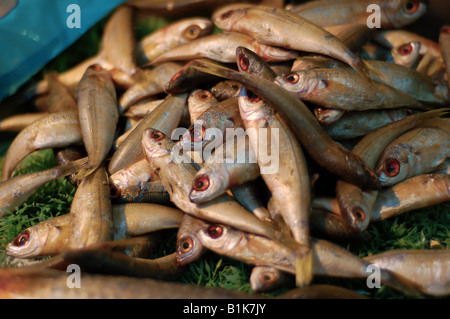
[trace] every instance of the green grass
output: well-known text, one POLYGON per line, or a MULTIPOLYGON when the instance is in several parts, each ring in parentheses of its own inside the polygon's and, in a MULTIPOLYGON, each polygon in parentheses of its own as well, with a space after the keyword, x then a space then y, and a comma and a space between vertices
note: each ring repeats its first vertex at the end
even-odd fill
MULTIPOLYGON (((373 237, 370 242, 359 244, 351 243, 347 247, 350 251, 361 257, 382 252, 393 249, 429 249, 432 242, 436 242, 444 249, 448 249, 450 244, 450 202, 417 211, 406 213, 388 220, 370 225, 368 231, 373 237)), ((63 178, 46 184, 14 212, 0 220, 0 263, 5 264, 5 255, 4 251, 6 244, 24 229, 52 217, 68 213, 76 188, 63 178)), ((227 257, 208 252, 204 256, 188 265, 186 272, 178 281, 211 287, 220 287, 252 293, 249 280, 252 267, 227 257)), ((98 46, 107 16, 44 68, 40 75, 49 70, 63 71, 97 52, 98 46)), ((385 286, 374 291, 367 288, 364 281, 358 280, 347 280, 335 278, 314 278, 313 283, 322 283, 335 284, 355 290, 374 298, 408 298, 402 294, 385 286)), ((18 174, 46 169, 56 165, 52 150, 42 150, 34 153, 22 161, 18 170, 18 174)), ((136 29, 137 40, 146 34, 165 25, 168 20, 160 17, 153 17, 147 21, 141 20, 136 29)), ((157 254, 163 256, 175 251, 176 231, 168 231, 157 254)), ((4 157, 13 136, 8 135, 0 140, 0 169, 3 165, 4 157)), ((275 296, 294 287, 294 285, 273 291, 268 295, 275 296)))

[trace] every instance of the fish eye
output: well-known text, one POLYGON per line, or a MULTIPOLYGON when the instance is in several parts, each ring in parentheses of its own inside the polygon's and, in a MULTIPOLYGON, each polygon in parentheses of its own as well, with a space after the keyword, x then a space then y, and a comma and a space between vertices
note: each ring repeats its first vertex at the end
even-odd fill
POLYGON ((199 129, 196 127, 194 127, 191 131, 191 142, 193 142, 195 143, 203 141, 203 140, 205 133, 205 129, 203 125, 202 124, 201 129, 199 129))
POLYGON ((403 6, 404 11, 409 14, 413 14, 414 13, 419 9, 420 5, 421 4, 417 1, 407 1, 403 6))
POLYGON ((19 247, 24 245, 27 243, 28 243, 30 236, 30 232, 27 230, 25 230, 16 237, 13 242, 14 245, 19 247))
POLYGON ((155 141, 161 141, 165 137, 164 133, 160 132, 161 131, 152 130, 150 133, 150 138, 155 141))
POLYGON ((200 34, 201 33, 201 29, 200 26, 196 25, 191 25, 183 32, 183 36, 188 39, 193 40, 191 39, 196 39, 200 34))
POLYGON ((195 191, 204 191, 209 188, 210 182, 209 177, 206 175, 201 175, 194 179, 193 188, 195 191))
POLYGON ((244 71, 247 71, 249 67, 249 60, 242 52, 239 56, 239 64, 240 68, 244 71))
POLYGON ((118 185, 110 184, 110 197, 113 199, 119 198, 121 194, 121 191, 119 187, 116 186, 118 185))
POLYGON ((400 171, 400 164, 398 160, 396 159, 387 159, 385 163, 383 168, 383 172, 388 176, 390 177, 394 177, 398 175, 400 171))
POLYGON ((401 45, 398 49, 399 54, 406 56, 410 54, 413 50, 413 48, 411 44, 409 43, 407 44, 401 45))
POLYGON ((260 97, 251 91, 249 90, 247 90, 246 95, 247 98, 250 102, 255 103, 260 101, 261 99, 260 97))
POLYGON ((210 92, 207 90, 201 90, 197 92, 196 96, 199 100, 204 101, 210 99, 212 96, 211 92, 210 92))
POLYGON ((360 222, 365 220, 365 213, 363 209, 359 207, 355 207, 352 212, 355 219, 360 222))
POLYGON ((208 227, 207 232, 207 233, 211 238, 216 239, 220 237, 223 233, 223 227, 216 225, 215 225, 208 227))
POLYGON ((188 237, 182 240, 179 245, 179 252, 183 253, 187 253, 187 252, 191 251, 194 245, 192 238, 188 237))
POLYGON ((264 281, 269 282, 274 280, 275 278, 274 279, 275 275, 272 273, 265 273, 262 278, 264 281))
POLYGON ((299 80, 299 75, 296 73, 290 73, 285 76, 285 81, 291 84, 296 84, 299 80))

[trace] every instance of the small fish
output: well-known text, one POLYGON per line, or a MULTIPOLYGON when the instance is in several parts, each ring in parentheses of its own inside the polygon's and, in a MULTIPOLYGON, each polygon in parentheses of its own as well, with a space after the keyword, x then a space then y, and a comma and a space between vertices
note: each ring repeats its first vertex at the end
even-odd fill
POLYGON ((268 292, 273 290, 293 283, 294 281, 292 274, 287 273, 280 270, 274 267, 266 266, 255 266, 252 270, 250 276, 250 284, 253 291, 258 293, 263 292, 268 292))
POLYGON ((192 189, 189 196, 190 200, 195 203, 201 203, 206 202, 224 193, 232 187, 244 184, 245 182, 252 181, 260 176, 260 169, 248 140, 248 135, 237 136, 237 142, 234 138, 228 139, 219 147, 215 151, 211 156, 207 158, 205 162, 196 174, 192 183, 192 189))
POLYGON ((211 34, 214 28, 212 21, 210 19, 202 17, 190 17, 171 22, 164 27, 153 32, 145 36, 137 43, 135 51, 137 62, 140 66, 148 63, 156 58, 160 55, 170 50, 194 40, 211 34))
POLYGON ((70 213, 70 233, 69 248, 74 250, 83 248, 100 243, 112 240, 114 235, 112 211, 112 206, 108 181, 108 176, 103 163, 90 174, 85 177, 78 186, 71 205, 70 213))
MULTIPOLYGON (((448 113, 448 109, 439 109, 431 111, 419 113, 411 115, 402 120, 394 122, 383 127, 366 135, 352 148, 352 152, 365 160, 368 166, 377 172, 379 171, 377 163, 387 147, 397 139, 410 130, 419 127, 429 125, 429 123, 434 123, 440 120, 444 120, 448 113)), ((379 190, 367 190, 350 183, 338 179, 336 185, 336 197, 338 200, 342 215, 355 230, 360 231, 364 231, 367 227, 370 221, 370 215, 379 190)))
POLYGON ((320 69, 316 68, 311 70, 291 72, 282 76, 278 76, 275 81, 278 85, 291 92, 304 101, 310 102, 323 107, 332 108, 347 111, 360 111, 372 109, 390 109, 403 107, 407 107, 419 109, 427 109, 424 105, 415 98, 391 86, 375 81, 370 84, 359 74, 349 69, 320 69))
POLYGON ((48 115, 48 112, 35 112, 31 113, 14 114, 0 120, 0 131, 13 132, 18 133, 23 130, 30 125, 35 121, 44 117, 48 115))
MULTIPOLYGON (((271 266, 291 274, 295 274, 295 256, 292 251, 277 244, 273 241, 267 238, 237 230, 229 226, 213 224, 201 230, 198 235, 200 240, 207 248, 219 254, 257 266, 271 266)), ((366 280, 369 262, 357 256, 338 245, 322 239, 313 239, 313 272, 315 276, 321 276, 347 278, 358 278, 366 280)), ((403 292, 412 296, 423 296, 417 285, 413 282, 384 268, 380 268, 381 283, 403 292)))
POLYGON ((203 67, 197 66, 204 71, 212 73, 228 79, 238 81, 251 91, 267 101, 282 114, 287 118, 290 126, 307 153, 320 165, 324 167, 328 170, 355 184, 364 185, 369 188, 379 188, 379 182, 374 172, 359 158, 332 140, 305 104, 294 95, 273 82, 247 73, 238 72, 225 68, 219 68, 215 65, 207 64, 203 64, 203 67), (322 156, 324 151, 329 155, 326 159, 322 156))
POLYGON ((14 139, 7 151, 3 168, 2 180, 4 181, 11 177, 15 168, 21 160, 31 153, 37 150, 58 147, 62 147, 74 144, 82 144, 82 137, 79 119, 77 112, 65 112, 52 113, 33 122, 19 133, 14 139))
POLYGON ((371 220, 375 221, 379 221, 393 217, 406 212, 412 211, 450 201, 450 174, 434 173, 418 175, 404 180, 390 187, 383 189, 379 192, 371 214, 371 220))
POLYGON ((325 129, 332 138, 336 140, 346 140, 364 136, 388 124, 405 118, 414 113, 414 111, 406 108, 401 108, 397 109, 377 110, 345 112, 337 121, 326 126, 325 129))
POLYGON ((77 100, 79 120, 83 142, 87 152, 89 160, 89 164, 85 171, 79 172, 77 178, 81 179, 95 170, 106 158, 113 144, 115 134, 119 118, 119 113, 116 93, 116 89, 108 72, 103 69, 100 65, 91 65, 86 71, 79 83, 77 91, 77 100))
POLYGON ((58 75, 55 71, 45 74, 48 85, 48 98, 47 96, 48 112, 51 113, 69 111, 77 111, 77 101, 74 92, 65 85, 58 79, 58 75))
POLYGON ((127 89, 121 96, 119 100, 120 112, 121 114, 138 101, 147 97, 156 96, 157 94, 164 93, 165 86, 173 76, 175 74, 182 68, 182 65, 174 62, 169 62, 156 65, 151 69, 145 69, 140 72, 139 76, 136 76, 136 80, 134 84, 127 89))
MULTIPOLYGON (((126 204, 113 204, 112 209, 113 227, 114 235, 112 240, 116 243, 120 240, 147 234, 164 229, 173 229, 179 227, 182 219, 185 214, 175 208, 165 206, 151 203, 133 204, 135 203, 128 203, 126 204)), ((6 246, 6 255, 20 258, 34 258, 46 256, 54 256, 68 250, 71 236, 71 220, 72 216, 67 214, 51 218, 27 228, 19 234, 6 246)), ((107 246, 106 242, 99 242, 97 246, 107 246)), ((95 247, 94 243, 91 247, 95 247)))
POLYGON ((201 89, 194 89, 190 94, 188 98, 188 107, 190 118, 190 124, 193 124, 196 119, 205 111, 210 107, 218 103, 218 100, 214 96, 209 90, 201 89))
POLYGON ((366 257, 363 259, 384 269, 388 269, 393 273, 403 277, 408 278, 419 286, 422 292, 431 296, 443 297, 450 295, 450 250, 446 249, 405 250, 400 249, 396 249, 366 257))
POLYGON ((170 61, 175 61, 190 60, 198 58, 207 58, 218 62, 227 63, 231 63, 235 61, 235 51, 238 46, 247 47, 259 55, 266 61, 284 61, 293 59, 298 56, 297 52, 279 47, 260 43, 250 36, 239 32, 223 32, 203 37, 192 41, 186 44, 177 47, 167 52, 160 55, 150 63, 153 64, 170 61))
POLYGON ((110 192, 111 198, 114 203, 140 203, 149 202, 153 203, 166 204, 170 203, 170 197, 158 177, 150 172, 149 165, 145 158, 130 165, 130 166, 120 170, 109 176, 110 192))
POLYGON ((394 62, 395 63, 407 67, 412 68, 416 67, 419 61, 420 55, 421 43, 417 41, 413 41, 406 43, 392 49, 391 48, 391 52, 394 62))
POLYGON ((436 128, 418 128, 405 133, 388 145, 381 155, 375 170, 379 176, 380 181, 383 186, 391 186, 410 177, 431 172, 440 165, 450 158, 449 148, 450 136, 449 124, 442 129, 436 128))
POLYGON ((144 154, 142 150, 142 134, 147 128, 151 127, 156 128, 170 135, 172 132, 178 125, 187 102, 188 92, 176 95, 168 95, 160 105, 153 111, 145 116, 118 147, 111 158, 108 167, 108 173, 111 175, 122 169, 123 169, 134 163, 140 159, 144 159, 144 154))
POLYGON ((199 240, 197 234, 199 230, 207 224, 206 222, 198 218, 192 216, 188 214, 184 214, 183 218, 178 229, 177 236, 176 251, 176 255, 177 261, 180 266, 184 266, 196 260, 206 252, 206 249, 199 240))
POLYGON ((373 9, 368 11, 368 6, 373 4, 380 6, 380 28, 394 28, 399 29, 411 24, 423 16, 427 11, 428 5, 426 1, 418 0, 346 0, 339 1, 327 0, 320 0, 318 1, 309 1, 305 3, 288 6, 289 10, 307 19, 317 22, 320 26, 339 25, 350 23, 357 23, 366 24, 369 17, 373 13, 373 9))
POLYGON ((236 47, 236 61, 239 71, 243 72, 247 72, 267 79, 272 81, 276 78, 276 73, 271 67, 268 62, 264 61, 259 55, 251 50, 244 47, 236 47))
MULTIPOLYGON (((225 6, 214 12, 212 19, 216 26, 225 31, 232 32, 240 32, 250 36, 262 44, 280 47, 291 50, 317 53, 330 56, 348 64, 360 73, 364 78, 368 79, 369 71, 377 73, 377 71, 372 69, 368 66, 340 40, 332 34, 321 27, 306 19, 285 9, 268 7, 260 5, 249 5, 245 6, 233 7, 233 5, 225 6)), ((260 52, 254 51, 259 55, 260 52)))
POLYGON ((232 97, 237 97, 239 93, 240 87, 240 83, 236 81, 226 80, 221 80, 215 85, 211 88, 211 93, 220 101, 222 101, 232 97))
POLYGON ((87 164, 87 157, 82 159, 72 162, 62 166, 58 166, 48 169, 42 171, 34 172, 16 176, 4 181, 0 182, 0 217, 2 217, 10 211, 12 211, 24 202, 40 187, 53 180, 73 174, 77 172, 87 164))

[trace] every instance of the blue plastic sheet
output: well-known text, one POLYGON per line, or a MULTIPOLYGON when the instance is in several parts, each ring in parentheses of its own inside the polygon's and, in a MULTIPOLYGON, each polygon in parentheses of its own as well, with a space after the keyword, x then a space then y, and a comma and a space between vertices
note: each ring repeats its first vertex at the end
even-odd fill
POLYGON ((97 22, 126 0, 17 0, 17 5, 8 13, 0 19, 0 101, 6 97, 16 92, 18 88, 33 76, 46 64, 74 42, 97 22))

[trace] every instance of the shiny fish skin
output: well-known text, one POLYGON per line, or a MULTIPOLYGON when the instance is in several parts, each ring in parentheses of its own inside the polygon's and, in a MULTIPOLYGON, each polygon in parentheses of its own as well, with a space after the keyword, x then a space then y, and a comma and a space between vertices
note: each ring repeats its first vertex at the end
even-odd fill
POLYGON ((0 182, 0 217, 2 217, 9 211, 13 211, 15 207, 19 206, 24 202, 40 187, 51 181, 74 173, 85 166, 88 158, 84 158, 79 160, 62 166, 58 166, 38 172, 29 173, 13 177, 5 181, 0 182))
POLYGON ((137 278, 122 276, 83 274, 83 285, 81 289, 72 289, 67 286, 67 272, 63 271, 44 270, 8 269, 0 269, 0 297, 6 299, 30 298, 49 299, 187 299, 215 299, 256 299, 258 296, 236 292, 221 288, 208 288, 148 278, 137 278))
POLYGON ((218 103, 218 101, 210 91, 205 89, 196 89, 190 92, 188 99, 188 107, 190 118, 190 124, 193 124, 196 119, 205 111, 210 107, 218 103))
POLYGON ((132 105, 144 98, 154 96, 164 92, 165 85, 172 77, 175 74, 182 68, 182 65, 174 62, 168 62, 166 63, 162 63, 151 69, 145 69, 141 71, 134 84, 127 89, 122 95, 119 100, 120 109, 120 113, 122 113, 128 109, 132 105))
POLYGON ((431 172, 450 157, 449 149, 450 137, 449 125, 447 123, 447 127, 442 129, 436 128, 418 128, 407 132, 395 140, 386 148, 381 156, 375 169, 383 186, 391 186, 410 177, 431 172), (395 166, 392 171, 391 166, 395 166))
MULTIPOLYGON (((287 272, 293 274, 295 273, 295 257, 290 250, 285 248, 266 238, 234 229, 232 227, 221 225, 214 225, 201 230, 198 236, 202 243, 209 249, 219 254, 248 263, 259 266, 271 266, 287 272)), ((371 264, 338 245, 328 241, 320 239, 313 239, 313 271, 314 275, 331 277, 367 279, 367 267, 371 264)), ((386 284, 411 296, 422 296, 421 292, 416 284, 399 276, 385 269, 380 270, 382 284, 386 284)))
POLYGON ((86 171, 80 172, 77 177, 81 179, 92 172, 103 163, 113 144, 114 137, 119 118, 119 112, 117 103, 116 90, 108 72, 103 69, 98 65, 93 65, 88 68, 79 83, 77 91, 78 112, 83 142, 87 152, 89 160, 89 164, 86 171))
POLYGON ((380 187, 379 183, 374 172, 359 158, 332 140, 304 103, 299 100, 295 95, 287 91, 278 85, 268 80, 246 73, 237 72, 227 69, 222 69, 214 68, 209 65, 205 65, 200 69, 239 82, 268 102, 289 120, 289 125, 306 151, 318 164, 346 180, 352 183, 366 187, 376 189, 380 187), (328 154, 325 158, 322 154, 328 154))
POLYGON ((37 150, 50 148, 67 146, 73 144, 82 143, 82 138, 80 124, 77 112, 61 112, 59 113, 53 113, 39 119, 28 126, 15 137, 7 152, 3 168, 2 180, 4 181, 11 177, 14 169, 21 160, 29 154, 37 150))
MULTIPOLYGON (((171 229, 179 227, 185 214, 175 208, 165 206, 151 203, 128 203, 126 204, 113 204, 112 211, 113 229, 114 233, 113 237, 114 243, 118 243, 119 240, 134 237, 164 229, 171 229)), ((56 255, 68 250, 71 236, 71 220, 72 216, 69 214, 64 214, 39 223, 26 229, 18 235, 12 242, 7 245, 6 252, 7 255, 19 258, 32 258, 56 255)), ((106 243, 100 242, 100 246, 106 243)))
POLYGON ((416 250, 412 249, 410 250, 393 250, 365 257, 366 261, 370 262, 401 276, 408 278, 419 285, 422 291, 428 295, 441 297, 446 296, 450 293, 450 250, 446 249, 436 249, 416 250))
POLYGON ((206 222, 200 219, 195 217, 185 213, 178 229, 177 235, 176 252, 176 257, 177 261, 180 266, 184 266, 196 260, 206 252, 206 249, 198 239, 197 232, 207 224, 206 222))
POLYGON ((419 175, 409 178, 390 187, 384 189, 379 192, 372 211, 371 216, 371 221, 380 221, 407 212, 431 206, 450 201, 450 174, 440 174, 432 173, 419 175))
POLYGON ((69 111, 77 111, 77 101, 74 92, 71 90, 58 79, 58 74, 55 72, 51 72, 47 74, 46 73, 45 77, 47 81, 49 89, 47 101, 48 107, 48 112, 51 113, 69 111))
POLYGON ((219 222, 232 225, 239 229, 245 229, 251 232, 272 238, 276 238, 278 234, 273 227, 261 221, 238 203, 238 202, 226 193, 212 200, 200 205, 196 205, 189 200, 189 194, 191 190, 191 183, 197 170, 192 162, 183 162, 178 163, 172 159, 171 153, 174 143, 161 132, 155 130, 149 129, 144 132, 142 139, 143 148, 147 159, 152 169, 161 179, 170 195, 172 202, 181 210, 198 218, 204 219, 211 222, 219 222))
POLYGON ((207 158, 205 162, 194 177, 192 189, 189 196, 190 200, 195 203, 202 203, 215 198, 225 192, 230 188, 236 186, 241 185, 246 182, 254 180, 260 176, 260 169, 248 140, 248 135, 242 135, 240 138, 239 135, 236 142, 233 137, 226 140, 211 156, 207 158), (201 183, 200 187, 197 187, 197 181, 201 183))
POLYGON ((35 121, 44 117, 49 114, 46 112, 37 112, 35 113, 29 113, 17 114, 9 116, 0 120, 0 131, 18 132, 18 133, 30 125, 35 121))
POLYGON ((315 21, 323 26, 338 25, 349 23, 357 23, 366 24, 367 19, 371 12, 367 12, 367 7, 371 4, 376 4, 380 6, 380 18, 381 28, 401 28, 413 23, 424 15, 427 10, 427 5, 426 1, 417 1, 417 5, 410 10, 406 10, 406 5, 415 1, 405 0, 345 0, 341 1, 325 0, 318 1, 309 1, 303 4, 292 5, 287 7, 290 11, 310 20, 315 21))
POLYGON ((173 49, 159 56, 150 63, 153 64, 170 61, 176 61, 189 60, 199 58, 208 58, 217 62, 230 63, 235 61, 235 51, 238 46, 246 47, 255 52, 267 61, 284 61, 293 59, 299 55, 295 51, 263 44, 258 42, 250 36, 239 32, 224 32, 222 33, 214 34, 197 39, 186 44, 173 49))
POLYGON ((82 180, 75 193, 71 206, 70 213, 70 234, 69 248, 74 249, 79 249, 104 242, 112 240, 114 235, 113 230, 112 208, 111 197, 110 199, 107 171, 102 163, 96 170, 82 180))
POLYGON ((135 51, 137 62, 140 65, 148 63, 156 58, 160 55, 176 47, 184 44, 201 37, 209 35, 213 32, 213 24, 210 19, 201 17, 188 17, 171 23, 163 28, 159 29, 144 37, 137 43, 135 51))
POLYGON ((285 9, 267 7, 260 5, 251 5, 235 8, 231 4, 230 8, 226 6, 216 11, 212 16, 213 21, 221 30, 230 31, 241 32, 249 35, 261 43, 293 50, 324 54, 335 58, 348 64, 360 72, 367 80, 369 72, 368 66, 336 37, 321 27, 285 9), (297 35, 293 38, 291 34, 297 35))
POLYGON ((153 111, 145 116, 136 127, 117 148, 110 160, 108 167, 108 173, 113 174, 120 170, 125 168, 132 164, 136 161, 144 158, 144 154, 142 150, 142 135, 145 130, 150 127, 155 128, 162 131, 166 134, 171 134, 173 130, 177 127, 180 121, 183 110, 186 106, 188 94, 186 93, 175 95, 168 95, 160 105, 153 111))
POLYGON ((141 159, 128 167, 120 170, 109 176, 110 190, 111 199, 114 203, 141 202, 150 202, 162 204, 166 204, 170 202, 169 194, 167 192, 158 177, 150 172, 148 163, 145 159, 141 159))
POLYGON ((362 76, 349 69, 316 69, 306 71, 296 71, 276 78, 275 83, 287 90, 293 93, 302 100, 307 101, 325 107, 348 111, 360 111, 372 109, 388 109, 406 107, 421 109, 426 108, 417 99, 381 82, 373 81, 369 84, 362 76))

